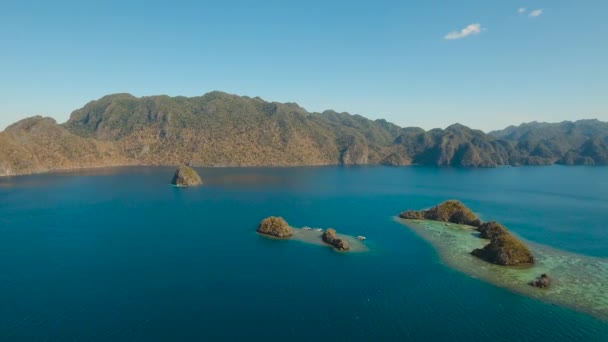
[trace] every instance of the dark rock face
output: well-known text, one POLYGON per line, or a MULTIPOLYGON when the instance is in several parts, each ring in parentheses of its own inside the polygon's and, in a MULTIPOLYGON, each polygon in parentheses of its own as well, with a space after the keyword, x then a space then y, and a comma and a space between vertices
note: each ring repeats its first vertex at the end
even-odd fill
POLYGON ((396 166, 409 165, 411 164, 411 160, 409 160, 405 157, 399 154, 395 153, 391 153, 380 161, 381 166, 382 165, 389 166, 396 166))
POLYGON ((409 210, 399 214, 399 216, 400 218, 416 220, 420 220, 425 219, 425 211, 417 211, 409 210))
POLYGON ((551 283, 551 278, 546 274, 542 274, 534 280, 528 283, 529 285, 545 289, 550 287, 551 283))
POLYGON ((341 251, 346 251, 350 250, 350 245, 345 240, 338 238, 336 239, 334 239, 332 245, 337 249, 341 251))
POLYGON ((186 187, 202 185, 202 181, 200 177, 196 171, 190 167, 186 165, 181 165, 176 171, 172 180, 171 184, 181 187, 186 187))
POLYGON ((486 222, 480 225, 477 229, 480 233, 480 238, 487 239, 492 239, 494 236, 506 233, 508 233, 508 229, 506 227, 499 223, 495 221, 490 221, 492 222, 486 222))
POLYGON ((517 238, 507 231, 506 230, 501 233, 494 234, 491 239, 489 244, 482 248, 473 250, 471 254, 485 261, 496 264, 506 266, 525 264, 534 264, 534 258, 530 250, 517 238))
POLYGON ((406 219, 423 219, 447 222, 458 224, 470 225, 477 227, 481 225, 481 221, 472 211, 459 201, 454 200, 450 200, 428 210, 418 211, 411 211, 402 212, 399 216, 406 219))
POLYGON ((322 236, 323 241, 327 243, 331 244, 332 241, 337 238, 336 231, 335 229, 331 228, 325 230, 322 236))
POLYGON ((290 227, 286 221, 281 217, 276 217, 272 216, 263 220, 259 225, 257 231, 259 233, 276 237, 283 238, 292 236, 292 232, 290 227))
POLYGON ((328 228, 323 234, 322 236, 322 240, 326 243, 327 243, 331 245, 335 248, 341 251, 346 251, 350 250, 350 245, 346 241, 342 239, 337 237, 336 232, 336 230, 332 228, 328 228))

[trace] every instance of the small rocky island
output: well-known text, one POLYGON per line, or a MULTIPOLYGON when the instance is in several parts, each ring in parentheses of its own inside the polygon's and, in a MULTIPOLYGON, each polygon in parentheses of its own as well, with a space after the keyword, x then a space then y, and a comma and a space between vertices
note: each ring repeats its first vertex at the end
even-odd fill
POLYGON ((477 227, 477 229, 480 233, 479 237, 483 239, 491 239, 495 236, 503 234, 509 231, 507 228, 501 224, 495 221, 489 221, 491 222, 486 222, 477 227))
POLYGON ((468 208, 460 202, 455 200, 449 200, 428 210, 416 211, 410 210, 400 213, 399 217, 406 219, 415 219, 419 220, 422 219, 455 223, 477 227, 481 224, 481 220, 468 208))
POLYGON ((396 221, 407 227, 418 236, 432 245, 440 258, 447 265, 472 277, 526 296, 556 305, 563 306, 598 317, 608 321, 608 296, 606 296, 606 284, 608 280, 608 259, 567 252, 531 241, 508 241, 517 237, 499 222, 485 222, 476 227, 439 221, 396 218, 396 221), (503 266, 508 260, 522 262, 516 266, 503 266), (480 250, 472 253, 482 257, 488 257, 488 262, 470 254, 474 250, 480 250), (501 253, 508 254, 502 258, 501 253), (534 252, 533 257, 529 250, 534 252))
POLYGON ((529 285, 540 288, 546 289, 550 287, 551 283, 551 279, 547 274, 543 273, 538 277, 534 280, 528 283, 529 285))
POLYGON ((471 254, 481 259, 498 265, 509 266, 534 263, 534 257, 531 252, 524 243, 506 230, 501 233, 493 235, 489 244, 482 248, 473 250, 471 254))
POLYGON ((336 230, 332 228, 327 228, 329 229, 325 230, 322 236, 322 240, 326 243, 331 245, 336 249, 340 251, 346 251, 350 250, 350 246, 347 241, 341 238, 337 237, 336 232, 336 230))
POLYGON ((492 221, 481 224, 477 229, 480 233, 479 237, 485 239, 489 239, 490 243, 483 248, 473 250, 471 254, 481 259, 500 265, 509 265, 530 264, 534 263, 534 257, 529 249, 520 240, 510 233, 506 227, 496 221, 492 221))
POLYGON ((472 211, 459 201, 453 200, 449 200, 428 210, 418 211, 408 211, 402 212, 399 216, 400 218, 418 220, 430 220, 446 222, 471 226, 475 227, 480 233, 479 237, 491 240, 485 247, 473 250, 471 254, 485 261, 495 264, 505 266, 510 266, 534 263, 534 257, 531 252, 525 244, 511 233, 506 227, 499 223, 494 221, 483 223, 472 211))
POLYGON ((280 217, 271 216, 263 220, 259 225, 257 231, 258 233, 275 237, 282 238, 287 238, 292 236, 292 230, 287 221, 280 217))
POLYGON ((270 216, 261 221, 258 226, 257 231, 261 235, 275 239, 288 240, 295 240, 321 246, 331 246, 335 250, 341 252, 365 252, 369 250, 363 241, 365 238, 361 236, 356 237, 342 234, 337 234, 335 229, 331 228, 326 229, 318 228, 312 228, 307 226, 300 228, 290 226, 286 220, 281 217, 274 216, 270 216))
POLYGON ((175 173, 171 183, 172 184, 179 187, 190 187, 202 185, 202 181, 199 175, 193 168, 189 166, 184 164, 179 166, 175 173))

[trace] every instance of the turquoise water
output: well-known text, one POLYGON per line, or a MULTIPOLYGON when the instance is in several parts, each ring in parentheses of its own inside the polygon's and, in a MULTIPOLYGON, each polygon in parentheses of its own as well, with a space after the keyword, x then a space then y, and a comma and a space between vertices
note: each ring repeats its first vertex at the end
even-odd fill
POLYGON ((471 255, 472 250, 483 247, 489 241, 478 238, 479 233, 473 227, 453 224, 448 225, 435 221, 405 220, 395 218, 400 222, 409 227, 433 245, 444 262, 452 267, 472 276, 522 294, 547 302, 570 308, 593 315, 608 322, 608 258, 592 257, 560 250, 536 243, 525 241, 526 245, 530 248, 534 255, 536 262, 532 265, 505 267, 485 262, 471 255), (551 285, 548 289, 539 289, 527 284, 542 274, 548 274, 553 279, 551 285))
POLYGON ((460 199, 486 219, 498 219, 523 238, 569 252, 602 258, 608 258, 608 168, 551 166, 530 168, 460 169, 366 167, 362 168, 200 169, 206 186, 182 190, 167 185, 174 170, 167 168, 132 168, 6 178, 0 178, 0 341, 76 341, 259 340, 451 340, 608 340, 608 321, 521 295, 458 271, 443 261, 433 245, 392 218, 401 210, 425 208, 450 198, 460 199), (270 215, 283 215, 293 226, 332 227, 347 235, 366 235, 368 253, 338 253, 329 248, 298 241, 276 241, 255 234, 258 222, 270 215))

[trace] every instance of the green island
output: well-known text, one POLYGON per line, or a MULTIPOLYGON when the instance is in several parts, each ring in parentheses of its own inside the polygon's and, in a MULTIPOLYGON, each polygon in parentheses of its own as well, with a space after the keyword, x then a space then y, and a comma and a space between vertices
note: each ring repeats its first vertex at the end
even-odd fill
POLYGON ((178 187, 190 187, 202 185, 202 180, 199 174, 191 167, 187 165, 180 165, 176 171, 171 182, 174 185, 178 187))
POLYGON ((364 242, 365 238, 361 236, 356 237, 343 234, 338 234, 335 229, 331 228, 326 229, 306 227, 299 228, 290 226, 283 217, 270 216, 262 221, 258 226, 257 232, 263 236, 275 239, 284 240, 294 240, 322 246, 330 246, 335 250, 341 252, 365 252, 370 250, 364 242))
POLYGON ((409 210, 401 213, 399 216, 404 219, 417 220, 421 219, 439 221, 448 223, 461 224, 471 226, 480 232, 480 238, 488 239, 491 241, 482 248, 477 248, 471 251, 471 254, 481 259, 495 264, 504 266, 511 265, 534 264, 534 257, 531 252, 525 244, 511 233, 506 227, 495 221, 484 223, 468 208, 460 202, 455 200, 449 200, 434 207, 428 210, 418 211, 409 210))
POLYGON ((608 321, 608 298, 605 287, 608 282, 608 259, 585 256, 556 249, 540 244, 521 240, 509 232, 507 228, 497 222, 482 223, 471 211, 458 201, 450 201, 426 211, 406 211, 394 219, 406 226, 434 247, 445 264, 470 276, 530 297, 553 304, 566 307, 595 316, 608 321))

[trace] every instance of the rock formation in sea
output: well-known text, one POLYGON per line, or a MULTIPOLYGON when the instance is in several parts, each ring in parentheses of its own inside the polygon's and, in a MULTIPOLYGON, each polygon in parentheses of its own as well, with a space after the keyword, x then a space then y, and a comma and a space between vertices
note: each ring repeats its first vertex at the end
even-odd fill
POLYGON ((546 288, 550 287, 551 283, 551 279, 548 275, 543 273, 538 277, 534 280, 529 282, 528 284, 532 286, 542 288, 546 288))
POLYGON ((292 232, 291 228, 287 222, 281 217, 272 216, 263 220, 259 225, 257 231, 259 233, 276 237, 283 238, 292 236, 292 232))
POLYGON ((508 229, 501 224, 495 221, 491 221, 489 222, 485 222, 480 225, 477 229, 480 233, 479 237, 485 239, 491 239, 495 236, 501 234, 508 233, 508 229))
POLYGON ((516 237, 510 233, 506 227, 496 221, 492 221, 484 223, 467 207, 461 202, 454 200, 449 200, 434 207, 428 210, 416 211, 411 210, 403 212, 399 215, 402 218, 416 220, 432 220, 467 225, 475 227, 480 233, 480 238, 489 239, 490 241, 485 247, 473 250, 471 254, 479 258, 488 262, 500 265, 511 265, 530 264, 534 263, 534 258, 532 254, 525 244, 516 237))
POLYGON ((493 234, 489 244, 482 248, 473 250, 471 254, 485 261, 496 264, 506 266, 511 266, 523 264, 534 264, 534 256, 525 244, 516 237, 506 230, 493 234))
POLYGON ((188 187, 202 185, 202 181, 198 173, 194 169, 189 166, 185 165, 181 165, 177 169, 171 182, 171 184, 181 187, 188 187))
POLYGON ((509 265, 530 264, 534 263, 534 258, 531 252, 525 244, 511 233, 505 226, 495 221, 491 221, 480 224, 477 229, 480 233, 480 238, 489 239, 491 242, 481 249, 472 250, 471 254, 483 260, 500 265, 509 265))
POLYGON ((457 224, 462 224, 477 227, 481 225, 480 219, 472 211, 459 201, 455 200, 449 200, 428 210, 417 211, 411 210, 403 212, 399 215, 401 218, 408 219, 422 219, 449 222, 457 224))
POLYGON ((331 245, 338 250, 342 251, 346 251, 350 250, 350 246, 347 241, 338 237, 337 238, 336 230, 332 228, 327 228, 324 232, 322 236, 322 240, 326 243, 331 245))

